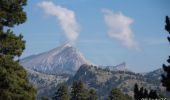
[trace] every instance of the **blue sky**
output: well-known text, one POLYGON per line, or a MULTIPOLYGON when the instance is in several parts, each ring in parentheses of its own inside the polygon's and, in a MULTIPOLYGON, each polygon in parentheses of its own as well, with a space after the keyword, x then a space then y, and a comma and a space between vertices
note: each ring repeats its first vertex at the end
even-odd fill
POLYGON ((166 63, 169 54, 170 48, 167 40, 166 39, 168 35, 164 28, 165 22, 164 22, 166 14, 170 16, 170 8, 168 4, 170 4, 170 0, 68 0, 28 0, 28 4, 25 8, 28 17, 27 22, 19 26, 16 26, 14 30, 17 33, 22 33, 26 42, 26 49, 23 54, 21 58, 34 54, 37 54, 57 47, 67 41, 72 41, 77 48, 82 52, 87 59, 96 64, 101 65, 116 65, 123 62, 126 62, 129 69, 133 70, 131 71, 142 72, 151 71, 155 69, 160 68, 163 63, 166 63), (57 11, 50 10, 46 7, 53 7, 47 4, 51 3, 57 11), (65 19, 60 17, 64 12, 69 15, 65 19), (70 22, 65 22, 68 20, 72 20, 68 26, 66 25, 70 22), (75 33, 70 35, 69 32, 75 33), (122 37, 125 35, 126 39, 122 37), (72 19, 72 14, 74 15, 72 19))

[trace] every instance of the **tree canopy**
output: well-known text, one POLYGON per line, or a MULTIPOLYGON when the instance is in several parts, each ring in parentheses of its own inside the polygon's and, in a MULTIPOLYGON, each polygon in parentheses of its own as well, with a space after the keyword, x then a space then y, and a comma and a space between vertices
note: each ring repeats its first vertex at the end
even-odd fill
MULTIPOLYGON (((166 74, 163 74, 162 77, 161 81, 163 86, 167 88, 165 89, 170 92, 170 56, 169 55, 169 59, 167 61, 169 64, 169 65, 167 65, 163 64, 163 69, 166 74)), ((165 30, 169 32, 170 35, 170 20, 168 16, 166 16, 166 21, 165 19, 166 25, 165 26, 165 30)), ((167 38, 170 43, 170 37, 167 37, 167 38)))
POLYGON ((0 0, 0 100, 35 100, 36 95, 36 91, 34 88, 29 82, 27 78, 27 74, 25 70, 19 63, 15 58, 21 56, 22 53, 25 48, 25 40, 24 42, 23 37, 21 34, 18 36, 13 33, 12 28, 16 25, 18 25, 24 23, 26 20, 26 12, 23 11, 23 9, 26 4, 27 0, 0 0))
POLYGON ((139 88, 137 83, 136 85, 135 83, 134 88, 134 99, 136 100, 149 99, 159 99, 163 97, 165 97, 157 93, 157 91, 152 89, 151 90, 147 90, 147 89, 143 87, 139 88))
POLYGON ((71 89, 71 100, 86 100, 88 97, 88 91, 85 87, 82 81, 74 81, 71 89))
POLYGON ((55 97, 54 95, 53 100, 69 100, 69 96, 67 87, 63 84, 60 85, 62 86, 60 86, 55 94, 55 97))
POLYGON ((25 22, 27 18, 26 16, 26 12, 23 11, 24 6, 26 6, 27 2, 27 0, 0 0, 0 6, 1 4, 0 9, 0 27, 1 31, 4 27, 13 27, 14 25, 18 25, 23 23, 25 22))
POLYGON ((122 93, 119 89, 115 88, 113 88, 110 93, 109 98, 108 96, 108 100, 131 100, 132 98, 131 97, 127 95, 122 93))

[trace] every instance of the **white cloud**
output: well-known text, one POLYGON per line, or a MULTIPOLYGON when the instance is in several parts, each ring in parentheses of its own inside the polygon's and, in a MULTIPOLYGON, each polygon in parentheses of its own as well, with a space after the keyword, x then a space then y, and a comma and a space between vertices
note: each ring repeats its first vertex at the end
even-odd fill
POLYGON ((130 27, 130 25, 134 22, 133 19, 130 18, 126 16, 119 12, 120 13, 114 13, 111 11, 107 9, 104 9, 102 10, 104 14, 104 20, 109 30, 108 29, 108 33, 107 33, 110 38, 115 39, 119 41, 125 46, 128 48, 133 49, 138 49, 138 44, 134 39, 134 35, 130 27))
POLYGON ((77 38, 79 34, 80 28, 76 20, 75 13, 73 11, 63 7, 59 5, 55 5, 53 2, 49 1, 44 1, 38 4, 38 6, 42 8, 47 15, 55 16, 59 22, 69 42, 75 42, 75 41, 77 38))

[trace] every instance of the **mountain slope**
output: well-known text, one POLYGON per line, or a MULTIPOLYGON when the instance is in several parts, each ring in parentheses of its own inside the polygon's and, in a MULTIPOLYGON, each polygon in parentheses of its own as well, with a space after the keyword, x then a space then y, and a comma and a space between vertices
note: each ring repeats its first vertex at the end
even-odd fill
POLYGON ((29 69, 43 73, 50 74, 55 74, 68 73, 72 73, 72 74, 76 72, 82 64, 90 64, 80 52, 75 48, 71 45, 67 43, 59 47, 43 53, 36 55, 35 55, 22 59, 20 63, 26 68, 29 69))
POLYGON ((162 71, 160 71, 160 69, 150 72, 144 75, 141 74, 128 71, 116 71, 108 70, 107 68, 103 69, 102 68, 90 65, 85 65, 85 64, 81 66, 74 76, 67 74, 53 75, 45 74, 34 71, 27 70, 29 73, 29 78, 32 84, 33 83, 38 89, 38 100, 40 99, 41 100, 41 97, 44 96, 51 98, 54 94, 54 92, 56 92, 58 84, 64 82, 68 85, 69 89, 71 86, 73 81, 78 80, 79 80, 83 81, 86 85, 86 86, 90 88, 94 88, 96 90, 99 97, 99 100, 105 100, 105 99, 109 93, 112 87, 116 88, 120 88, 122 92, 129 94, 131 96, 133 96, 133 92, 134 84, 138 82, 139 86, 144 86, 145 88, 152 89, 150 88, 155 89, 159 92, 166 95, 167 96, 169 95, 161 85, 160 81, 161 80, 157 77, 161 75, 162 71))
POLYGON ((28 74, 28 78, 30 82, 31 83, 32 83, 37 90, 37 100, 41 100, 41 97, 45 95, 48 96, 52 96, 51 92, 54 91, 56 90, 52 90, 56 88, 58 84, 62 83, 68 80, 69 77, 71 77, 71 75, 67 74, 54 75, 53 73, 53 75, 41 73, 33 70, 27 69, 26 69, 28 74))
POLYGON ((134 84, 137 83, 140 85, 138 86, 143 86, 146 88, 151 89, 155 89, 159 92, 163 93, 165 92, 163 87, 161 85, 160 80, 156 79, 150 78, 141 74, 128 71, 113 71, 106 69, 99 68, 95 66, 83 65, 82 65, 75 75, 74 77, 69 79, 66 84, 70 87, 73 81, 80 80, 84 82, 87 86, 87 87, 96 89, 97 93, 100 98, 100 100, 105 100, 109 93, 113 87, 116 88, 120 88, 122 92, 129 94, 131 96, 133 96, 133 92, 134 84), (152 81, 153 80, 155 81, 152 81))

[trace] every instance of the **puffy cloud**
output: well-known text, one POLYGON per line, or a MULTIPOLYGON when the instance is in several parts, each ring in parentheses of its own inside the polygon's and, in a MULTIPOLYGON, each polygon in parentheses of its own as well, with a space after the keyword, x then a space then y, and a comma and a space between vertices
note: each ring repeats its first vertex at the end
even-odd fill
POLYGON ((107 26, 109 30, 108 29, 108 33, 107 33, 110 38, 115 39, 119 41, 125 46, 128 48, 133 49, 138 49, 138 44, 134 39, 134 35, 130 27, 130 25, 134 22, 133 19, 130 18, 126 16, 119 12, 120 13, 114 13, 111 11, 107 9, 103 9, 102 11, 104 14, 104 19, 105 23, 107 26))
POLYGON ((55 5, 53 2, 49 1, 43 1, 37 5, 42 8, 47 15, 55 16, 59 22, 69 42, 75 42, 75 41, 77 38, 78 37, 80 28, 76 20, 75 13, 73 11, 63 7, 59 5, 55 5))

